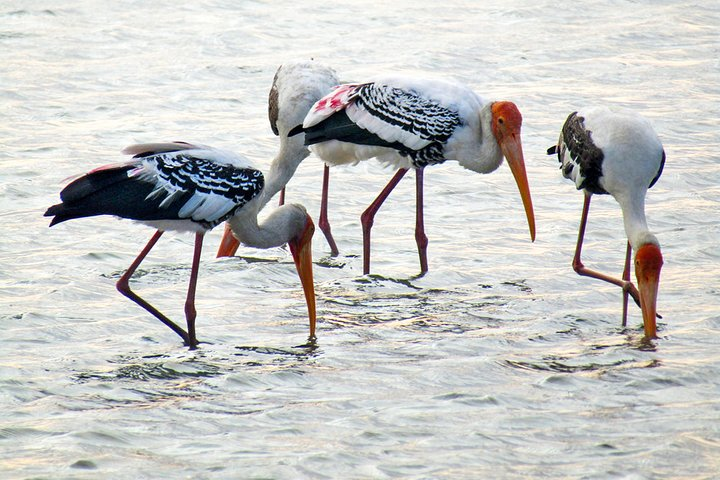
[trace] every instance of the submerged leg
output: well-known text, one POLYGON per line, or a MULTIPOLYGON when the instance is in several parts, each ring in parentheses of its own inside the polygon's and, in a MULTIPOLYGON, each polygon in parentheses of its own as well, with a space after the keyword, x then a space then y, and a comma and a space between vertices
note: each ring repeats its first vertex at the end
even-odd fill
POLYGON ((416 226, 415 235, 420 262, 421 274, 427 273, 428 269, 427 253, 428 239, 425 233, 424 226, 423 199, 423 182, 424 168, 416 168, 416 226))
POLYGON ((329 175, 330 169, 328 165, 324 165, 324 169, 322 189, 320 214, 318 222, 318 226, 324 234, 331 251, 331 256, 337 256, 339 252, 335 241, 332 235, 327 212, 328 207, 329 185, 329 175))
POLYGON ((405 174, 407 173, 408 169, 403 168, 398 170, 374 201, 370 205, 361 215, 361 221, 363 233, 363 274, 369 274, 370 270, 370 233, 374 222, 374 218, 377 212, 383 203, 405 174))
POLYGON ((592 194, 586 192, 584 202, 582 215, 578 235, 578 239, 575 253, 572 264, 574 270, 580 275, 595 278, 620 286, 624 292, 632 296, 638 306, 640 306, 639 293, 637 289, 629 280, 617 278, 586 268, 581 260, 581 253, 591 197, 592 194))
POLYGON ((129 284, 129 280, 147 255, 157 242, 164 232, 161 230, 157 230, 150 240, 127 270, 121 277, 116 284, 117 290, 125 296, 133 301, 153 315, 180 336, 187 345, 193 347, 189 335, 184 330, 131 290, 129 284))

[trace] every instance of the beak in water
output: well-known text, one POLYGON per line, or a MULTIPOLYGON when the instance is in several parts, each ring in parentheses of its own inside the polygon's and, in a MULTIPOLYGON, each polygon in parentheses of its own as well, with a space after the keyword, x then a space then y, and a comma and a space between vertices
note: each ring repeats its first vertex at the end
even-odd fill
POLYGON ((530 191, 526 173, 520 133, 522 118, 518 108, 511 102, 502 101, 493 103, 492 110, 492 128, 504 157, 505 157, 517 184, 524 207, 529 227, 531 239, 534 243, 536 234, 534 213, 530 191))
POLYGON ((652 244, 647 244, 640 247, 637 252, 635 258, 635 271, 637 279, 644 325, 645 337, 649 339, 656 338, 656 307, 660 273, 663 262, 662 255, 659 246, 652 244))
POLYGON ((300 235, 288 243, 300 278, 307 304, 309 317, 310 337, 311 341, 315 339, 316 321, 316 308, 312 264, 312 253, 311 246, 315 227, 310 216, 307 216, 305 227, 300 235))
POLYGON ((234 256, 240 244, 238 240, 234 236, 230 227, 229 223, 225 223, 225 230, 217 254, 216 258, 225 257, 234 256))

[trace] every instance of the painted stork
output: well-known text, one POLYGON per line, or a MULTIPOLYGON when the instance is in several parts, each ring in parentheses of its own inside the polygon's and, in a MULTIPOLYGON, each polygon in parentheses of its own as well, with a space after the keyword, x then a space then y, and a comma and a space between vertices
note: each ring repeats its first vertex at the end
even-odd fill
MULTIPOLYGON (((415 234, 420 260, 421 273, 427 272, 427 237, 424 230, 423 205, 423 173, 426 166, 454 160, 467 169, 477 173, 489 173, 497 169, 505 157, 519 188, 533 242, 535 238, 535 223, 531 197, 526 174, 520 134, 522 118, 516 105, 507 101, 485 102, 469 88, 454 81, 399 75, 383 75, 367 83, 344 84, 316 102, 302 123, 293 129, 289 135, 305 132, 305 142, 322 160, 331 165, 352 164, 372 158, 399 169, 387 185, 361 216, 363 232, 363 270, 366 275, 370 270, 370 234, 375 215, 387 197, 411 167, 416 171, 416 225, 415 234)), ((325 169, 323 204, 327 204, 328 169, 325 169)), ((328 227, 325 235, 331 238, 328 227)))
MULTIPOLYGON (((298 166, 310 153, 305 145, 303 136, 288 137, 289 130, 301 122, 314 103, 339 84, 336 73, 330 68, 313 61, 286 62, 277 69, 268 97, 268 115, 272 131, 280 139, 280 147, 273 164, 273 172, 283 178, 274 183, 278 188, 274 191, 266 189, 263 205, 280 191, 280 205, 284 203, 284 187, 294 174, 298 166)), ((234 237, 229 226, 227 226, 217 254, 218 257, 231 256, 236 253, 239 243, 234 237)), ((321 204, 320 216, 317 224, 326 235, 333 251, 337 254, 337 249, 332 238, 327 220, 327 202, 321 204)))
POLYGON ((645 338, 656 338, 656 306, 660 272, 663 260, 658 239, 649 231, 644 208, 647 190, 656 183, 662 172, 665 161, 665 153, 659 138, 647 120, 632 112, 611 110, 604 106, 570 114, 562 128, 558 144, 548 149, 548 154, 557 154, 564 177, 573 180, 577 189, 584 191, 584 202, 575 254, 572 265, 578 274, 595 278, 620 286, 623 291, 623 327, 626 323, 628 299, 630 294, 642 310, 645 338), (611 194, 621 207, 628 241, 624 271, 620 279, 586 268, 581 260, 581 251, 592 194, 611 194), (631 250, 635 250, 635 272, 638 288, 630 281, 631 250))
POLYGON ((98 168, 78 178, 64 188, 60 194, 62 202, 49 208, 44 216, 53 216, 50 226, 72 219, 101 215, 110 215, 135 220, 158 229, 117 283, 118 290, 157 318, 181 337, 191 349, 198 345, 195 327, 196 311, 194 303, 203 239, 206 232, 227 220, 236 236, 248 246, 267 248, 289 244, 302 285, 308 308, 311 341, 315 335, 315 297, 312 272, 311 242, 314 230, 313 222, 302 205, 286 205, 276 209, 263 223, 258 224, 257 215, 269 193, 280 189, 284 177, 278 174, 275 162, 266 177, 241 156, 209 147, 179 142, 132 145, 122 151, 133 156, 130 161, 98 168), (195 245, 185 309, 187 330, 183 329, 130 289, 129 282, 133 274, 166 230, 195 232, 195 245))

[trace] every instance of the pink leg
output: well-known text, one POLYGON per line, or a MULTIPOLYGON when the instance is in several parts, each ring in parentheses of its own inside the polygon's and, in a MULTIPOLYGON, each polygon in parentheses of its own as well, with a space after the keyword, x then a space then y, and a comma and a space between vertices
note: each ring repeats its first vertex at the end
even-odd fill
POLYGON ((320 214, 318 222, 319 227, 324 234, 331 250, 331 256, 337 256, 339 252, 335 241, 332 235, 327 212, 328 207, 329 185, 329 177, 330 171, 329 167, 325 164, 324 169, 323 182, 322 189, 320 214))
POLYGON ((363 232, 363 268, 364 274, 369 274, 370 270, 370 234, 374 221, 375 215, 383 203, 405 174, 407 173, 408 169, 399 169, 378 196, 364 212, 361 216, 361 221, 363 232))
POLYGON ((121 277, 116 284, 117 290, 125 296, 133 301, 153 315, 180 336, 186 344, 192 348, 194 346, 188 334, 184 330, 131 290, 128 282, 136 270, 157 242, 164 232, 158 229, 153 236, 128 269, 121 277))
POLYGON ((286 191, 284 186, 280 191, 279 197, 279 201, 278 205, 282 207, 285 203, 285 195, 286 191))
POLYGON ((196 288, 199 271, 199 265, 201 256, 204 233, 196 233, 195 245, 188 290, 185 306, 185 310, 189 341, 188 343, 191 349, 195 349, 198 343, 196 336, 195 324, 196 316, 195 300, 196 288))
POLYGON ((420 260, 421 274, 427 273, 428 269, 427 253, 428 239, 425 233, 424 226, 423 201, 423 182, 424 168, 418 168, 416 171, 416 225, 415 236, 420 260))
MULTIPOLYGON (((631 284, 630 279, 630 275, 631 259, 632 247, 628 241, 626 252, 626 256, 624 269, 622 278, 627 284, 631 284)), ((623 310, 622 325, 624 328, 627 324, 628 300, 628 291, 623 287, 623 310)))
POLYGON ((580 275, 598 279, 620 286, 624 292, 632 296, 638 306, 640 306, 639 297, 639 293, 636 287, 628 280, 615 278, 605 274, 586 268, 581 260, 581 252, 588 215, 591 196, 592 194, 586 193, 584 203, 582 215, 579 229, 578 238, 575 255, 572 264, 574 270, 580 275))

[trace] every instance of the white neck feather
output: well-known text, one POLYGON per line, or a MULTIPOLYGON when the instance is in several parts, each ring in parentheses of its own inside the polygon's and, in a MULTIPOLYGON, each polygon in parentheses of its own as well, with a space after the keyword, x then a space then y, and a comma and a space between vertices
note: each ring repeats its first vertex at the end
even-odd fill
POLYGON ((254 208, 249 210, 243 210, 228 220, 234 235, 244 245, 256 248, 271 248, 286 244, 301 232, 305 225, 307 214, 303 206, 295 204, 289 204, 277 208, 260 224, 258 223, 257 212, 254 208))
POLYGON ((626 234, 633 250, 636 251, 642 246, 646 244, 653 244, 659 246, 659 242, 655 235, 650 232, 647 223, 645 212, 645 190, 625 197, 615 197, 621 207, 623 213, 623 217, 626 234))
POLYGON ((489 173, 494 171, 502 164, 503 156, 492 130, 492 102, 488 102, 481 109, 477 119, 469 123, 462 135, 457 136, 458 141, 448 145, 448 158, 457 160, 461 166, 477 173, 489 173))
POLYGON ((302 161, 310 154, 309 150, 304 146, 304 134, 300 134, 290 138, 282 134, 280 135, 280 150, 272 162, 270 168, 265 175, 265 185, 260 196, 260 205, 258 210, 262 209, 289 181, 302 161))

